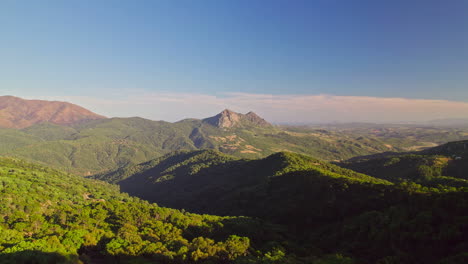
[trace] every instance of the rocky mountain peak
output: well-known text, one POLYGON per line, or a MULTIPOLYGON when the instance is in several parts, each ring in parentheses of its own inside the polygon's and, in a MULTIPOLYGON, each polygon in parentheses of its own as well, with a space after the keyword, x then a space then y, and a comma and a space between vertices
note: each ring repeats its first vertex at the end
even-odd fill
POLYGON ((259 126, 271 126, 271 124, 269 123, 264 119, 259 116, 255 113, 251 111, 245 115, 245 117, 246 119, 255 124, 259 126))
POLYGON ((226 109, 217 115, 209 118, 204 119, 203 121, 217 127, 222 128, 242 127, 251 126, 263 126, 261 127, 272 126, 268 122, 253 112, 249 112, 246 114, 241 114, 228 109, 226 109))

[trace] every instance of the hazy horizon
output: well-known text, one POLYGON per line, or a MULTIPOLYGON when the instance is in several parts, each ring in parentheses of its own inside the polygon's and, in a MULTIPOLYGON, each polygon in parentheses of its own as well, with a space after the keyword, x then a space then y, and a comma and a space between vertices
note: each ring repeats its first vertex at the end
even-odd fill
POLYGON ((253 111, 274 124, 322 124, 345 123, 374 123, 378 124, 419 123, 448 119, 463 119, 468 120, 468 103, 440 100, 409 99, 403 98, 387 98, 317 95, 264 95, 232 93, 221 96, 216 96, 197 94, 167 94, 148 94, 118 99, 109 99, 80 96, 39 96, 35 97, 4 94, 31 100, 35 99, 44 100, 69 102, 86 108, 96 113, 109 117, 140 117, 152 120, 158 120, 174 122, 189 118, 196 118, 200 119, 212 116, 226 109, 241 113, 253 111), (167 109, 179 109, 174 113, 168 112, 167 109), (404 114, 406 118, 397 119, 404 114), (298 112, 303 114, 298 116, 298 112))

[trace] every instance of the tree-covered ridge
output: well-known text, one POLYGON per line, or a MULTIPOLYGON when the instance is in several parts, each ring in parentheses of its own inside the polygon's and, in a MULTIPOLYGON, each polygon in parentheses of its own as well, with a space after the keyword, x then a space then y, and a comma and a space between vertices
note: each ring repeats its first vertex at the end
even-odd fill
POLYGON ((468 247, 463 238, 468 235, 467 209, 468 205, 467 189, 456 185, 421 185, 411 180, 390 182, 365 175, 305 156, 293 153, 281 152, 259 160, 244 160, 234 159, 213 151, 177 153, 164 159, 145 163, 146 167, 139 167, 138 173, 119 182, 123 189, 140 197, 178 208, 185 208, 192 211, 216 213, 223 215, 245 215, 254 216, 285 226, 296 239, 324 253, 340 252, 353 257, 360 263, 459 263, 468 247), (210 165, 192 171, 190 166, 205 161, 210 165), (166 178, 167 168, 173 177, 166 178))
POLYGON ((117 187, 106 183, 66 174, 44 167, 9 158, 0 158, 0 263, 137 263, 152 263, 156 262, 171 263, 225 263, 229 262, 250 263, 275 263, 280 260, 292 263, 301 263, 304 258, 321 261, 309 255, 297 256, 288 251, 287 237, 282 229, 257 220, 244 217, 222 217, 207 215, 198 215, 161 207, 120 193, 117 187))
MULTIPOLYGON (((177 151, 147 162, 135 165, 126 166, 110 173, 94 176, 93 178, 100 179, 108 182, 117 183, 131 176, 140 175, 145 174, 158 182, 172 178, 198 174, 204 169, 208 169, 222 165, 221 168, 232 174, 233 170, 251 169, 253 173, 261 170, 263 177, 270 177, 281 176, 290 172, 305 171, 313 171, 330 177, 341 178, 345 178, 349 180, 363 181, 384 184, 391 184, 383 180, 378 179, 313 158, 308 156, 290 152, 279 152, 271 155, 263 159, 254 160, 248 159, 241 159, 213 150, 199 150, 197 151, 177 151)), ((206 174, 209 172, 202 172, 206 174)))
POLYGON ((443 145, 418 152, 409 154, 399 154, 385 155, 374 157, 373 156, 353 159, 346 162, 341 163, 342 166, 357 171, 379 178, 393 182, 410 181, 427 186, 445 188, 442 186, 451 187, 468 187, 468 165, 467 161, 468 157, 468 141, 460 141, 458 142, 451 142, 443 145))
POLYGON ((178 150, 212 149, 241 158, 262 158, 280 151, 289 151, 306 154, 318 158, 326 160, 338 160, 391 150, 398 151, 398 147, 390 147, 384 142, 371 137, 350 135, 338 132, 331 132, 323 130, 314 130, 306 132, 296 132, 284 130, 280 127, 255 125, 227 128, 222 128, 215 126, 204 120, 191 119, 173 123, 161 121, 153 121, 135 117, 136 118, 114 118, 90 121, 71 126, 62 126, 44 123, 20 130, 6 129, 0 129, 0 155, 13 156, 39 163, 69 172, 82 175, 90 175, 110 171, 129 164, 138 164, 178 150))
MULTIPOLYGON (((0 158, 0 263, 273 263, 350 264, 399 263, 450 264, 466 262, 468 227, 468 198, 464 188, 445 189, 423 187, 411 181, 406 181, 396 184, 357 177, 361 174, 294 153, 279 153, 260 160, 239 160, 214 151, 178 152, 167 157, 178 161, 160 167, 177 176, 159 182, 167 187, 178 180, 202 191, 199 196, 192 196, 190 203, 201 211, 218 211, 224 214, 259 216, 262 220, 245 217, 224 217, 194 214, 158 206, 119 192, 117 186, 95 180, 85 179, 14 159, 0 158), (227 180, 242 179, 247 180, 231 189, 221 188, 220 192, 211 192, 209 188, 227 180)), ((173 201, 183 202, 184 196, 172 196, 173 201)), ((191 193, 191 189, 180 186, 183 193, 191 193)), ((146 168, 139 170, 142 176, 147 172, 146 168)), ((130 175, 124 182, 134 178, 130 175)))
POLYGON ((268 168, 272 168, 274 172, 273 176, 281 176, 287 173, 305 171, 313 172, 319 175, 335 178, 341 178, 348 181, 355 181, 378 184, 390 184, 389 182, 379 179, 347 169, 304 155, 290 152, 280 152, 263 159, 264 166, 268 168))
MULTIPOLYGON (((99 179, 116 182, 120 185, 122 190, 138 197, 170 207, 184 209, 200 213, 210 213, 224 215, 246 215, 259 217, 284 224, 312 221, 322 221, 328 213, 334 214, 335 207, 320 217, 315 210, 326 205, 328 200, 343 193, 343 197, 351 194, 355 189, 366 192, 374 199, 380 199, 393 192, 399 192, 390 182, 375 178, 346 169, 306 156, 294 153, 284 152, 277 153, 263 159, 254 160, 236 159, 211 149, 206 151, 180 152, 138 165, 121 168, 115 172, 98 176, 99 179), (290 217, 290 215, 304 214, 300 217, 290 217), (310 204, 309 198, 316 202, 310 204)), ((344 202, 349 203, 350 212, 355 213, 356 208, 352 209, 351 201, 359 199, 359 195, 344 202)), ((370 202, 358 210, 375 207, 370 202)), ((349 214, 347 210, 342 209, 343 215, 349 214)))
POLYGON ((421 151, 421 155, 422 154, 441 155, 453 157, 458 157, 462 158, 463 157, 467 158, 468 156, 468 140, 464 140, 462 141, 455 141, 451 142, 432 148, 421 151))
POLYGON ((108 173, 95 175, 91 177, 97 179, 112 183, 117 183, 127 178, 138 174, 147 173, 151 170, 151 173, 162 175, 156 180, 160 181, 167 180, 174 177, 174 174, 183 175, 197 173, 200 169, 209 167, 213 165, 217 165, 231 161, 237 160, 239 159, 213 150, 185 151, 174 151, 161 157, 139 164, 122 167, 114 171, 108 173))

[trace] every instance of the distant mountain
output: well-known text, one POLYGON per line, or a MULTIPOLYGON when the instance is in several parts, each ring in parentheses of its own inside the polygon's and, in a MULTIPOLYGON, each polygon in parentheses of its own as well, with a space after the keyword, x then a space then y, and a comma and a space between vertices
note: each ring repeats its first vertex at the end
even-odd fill
POLYGON ((14 128, 19 129, 29 127, 36 124, 43 123, 49 123, 61 125, 71 125, 91 120, 103 119, 104 117, 79 106, 70 103, 54 101, 32 100, 27 100, 11 96, 0 96, 0 127, 9 128, 14 128))
POLYGON ((203 121, 219 128, 247 127, 252 126, 267 127, 271 127, 272 125, 262 118, 253 112, 250 112, 246 114, 242 114, 234 112, 228 109, 226 109, 217 115, 209 118, 203 119, 203 121))
POLYGON ((274 126, 264 126, 262 120, 252 113, 243 115, 241 125, 228 128, 221 128, 210 123, 205 120, 188 119, 173 123, 161 121, 153 121, 141 118, 110 118, 86 121, 66 126, 47 123, 38 124, 22 129, 0 129, 0 155, 5 155, 18 157, 82 175, 90 175, 116 169, 131 164, 136 164, 153 159, 177 150, 213 149, 234 156, 244 158, 261 158, 280 151, 288 151, 306 154, 318 158, 326 160, 340 160, 362 155, 377 153, 391 150, 398 152, 398 148, 393 147, 371 137, 360 137, 350 136, 337 132, 330 132, 322 130, 312 130, 305 132, 298 132, 286 131, 274 126))

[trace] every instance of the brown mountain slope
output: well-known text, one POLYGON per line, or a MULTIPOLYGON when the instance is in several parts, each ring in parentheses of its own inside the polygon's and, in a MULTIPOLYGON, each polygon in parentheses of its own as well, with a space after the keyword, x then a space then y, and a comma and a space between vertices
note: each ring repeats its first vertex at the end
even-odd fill
POLYGON ((257 115, 253 112, 250 112, 244 115, 244 114, 237 113, 228 109, 226 109, 217 115, 209 118, 204 119, 203 121, 220 128, 244 127, 247 126, 254 126, 267 127, 272 125, 266 121, 262 118, 257 115))
POLYGON ((70 125, 90 120, 102 119, 106 117, 96 114, 84 108, 70 103, 54 101, 32 100, 27 100, 11 96, 0 96, 0 127, 9 128, 16 128, 18 129, 28 127, 38 123, 48 122, 60 125, 70 125))

